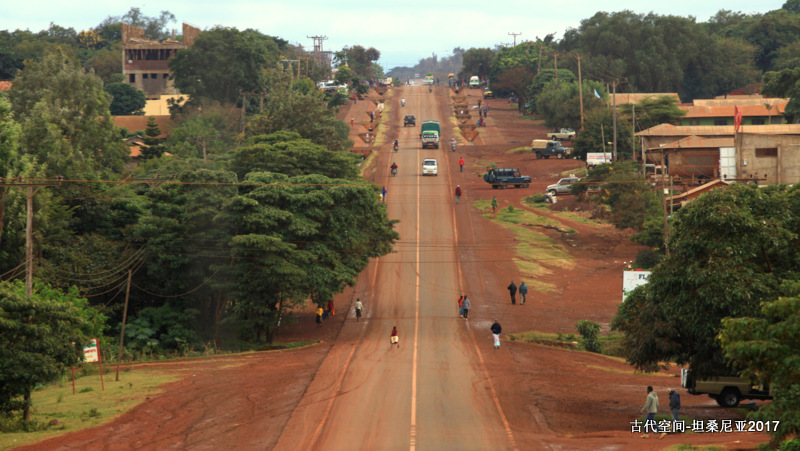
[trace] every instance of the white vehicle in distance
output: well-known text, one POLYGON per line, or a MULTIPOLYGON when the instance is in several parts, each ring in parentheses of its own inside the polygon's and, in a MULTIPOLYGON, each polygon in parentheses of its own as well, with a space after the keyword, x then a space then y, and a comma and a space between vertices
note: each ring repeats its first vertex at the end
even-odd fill
POLYGON ((545 189, 547 193, 554 196, 560 194, 570 194, 571 186, 575 183, 580 181, 580 178, 576 177, 567 177, 559 180, 556 184, 550 185, 545 189))
POLYGON ((427 175, 431 175, 438 176, 438 164, 436 159, 426 159, 423 161, 422 168, 423 168, 422 173, 423 176, 427 175))

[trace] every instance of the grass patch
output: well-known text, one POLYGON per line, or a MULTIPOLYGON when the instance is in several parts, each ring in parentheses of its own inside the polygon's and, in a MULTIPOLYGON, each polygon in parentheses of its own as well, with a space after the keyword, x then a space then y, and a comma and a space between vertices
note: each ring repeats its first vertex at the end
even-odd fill
MULTIPOLYGON (((537 331, 530 331, 514 334, 509 334, 509 338, 515 341, 519 341, 525 343, 534 343, 558 347, 580 350, 580 345, 572 342, 579 343, 581 338, 577 333, 571 334, 553 333, 549 333, 537 331)), ((602 355, 621 363, 625 362, 621 352, 621 348, 623 336, 620 334, 610 333, 608 334, 601 334, 597 337, 602 347, 602 355)), ((624 371, 608 368, 602 368, 598 367, 597 369, 607 370, 611 372, 615 372, 624 371)), ((632 370, 625 373, 634 374, 643 374, 632 370)), ((662 374, 667 377, 672 377, 671 375, 662 374)))
POLYGON ((522 152, 526 152, 530 151, 530 148, 529 147, 521 146, 523 147, 518 147, 510 149, 505 152, 507 154, 512 154, 522 152))
MULTIPOLYGON (((667 451, 720 451, 723 449, 721 447, 712 445, 700 445, 682 444, 678 444, 664 449, 667 451)), ((687 422, 692 423, 688 419, 687 422)), ((679 418, 683 419, 680 415, 679 418)), ((687 433, 691 433, 688 430, 687 433)))
POLYGON ((105 376, 105 392, 101 388, 100 376, 81 377, 76 379, 76 388, 77 394, 73 396, 71 381, 67 379, 58 384, 34 392, 32 396, 33 405, 31 419, 39 424, 48 425, 45 429, 34 432, 12 432, 0 434, 0 449, 4 449, 29 444, 65 433, 99 425, 109 422, 151 396, 162 391, 159 387, 169 382, 177 380, 179 376, 144 370, 134 370, 123 374, 119 382, 115 382, 113 372, 109 371, 105 376), (59 424, 50 427, 49 422, 57 418, 59 424))

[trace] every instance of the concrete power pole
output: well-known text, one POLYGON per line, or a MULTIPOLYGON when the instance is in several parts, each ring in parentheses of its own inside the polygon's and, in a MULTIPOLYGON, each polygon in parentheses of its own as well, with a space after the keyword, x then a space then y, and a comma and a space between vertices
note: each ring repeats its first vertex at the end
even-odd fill
POLYGON ((513 42, 514 47, 516 47, 516 38, 517 36, 522 34, 522 32, 516 33, 509 32, 508 35, 513 36, 514 40, 514 44, 513 42))

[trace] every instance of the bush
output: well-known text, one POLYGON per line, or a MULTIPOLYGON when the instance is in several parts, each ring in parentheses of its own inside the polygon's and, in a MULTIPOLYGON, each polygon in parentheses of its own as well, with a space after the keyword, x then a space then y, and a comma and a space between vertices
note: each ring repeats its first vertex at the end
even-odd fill
POLYGON ((522 202, 529 204, 538 203, 547 203, 548 199, 546 195, 539 193, 541 194, 535 194, 531 196, 525 197, 522 202))
POLYGON ((639 251, 634 263, 634 267, 644 269, 648 269, 652 268, 658 264, 663 257, 659 254, 654 251, 649 249, 639 251))
POLYGON ((602 346, 597 339, 600 330, 600 326, 598 322, 587 320, 580 320, 574 325, 583 338, 580 342, 582 347, 589 352, 600 353, 602 350, 602 346))

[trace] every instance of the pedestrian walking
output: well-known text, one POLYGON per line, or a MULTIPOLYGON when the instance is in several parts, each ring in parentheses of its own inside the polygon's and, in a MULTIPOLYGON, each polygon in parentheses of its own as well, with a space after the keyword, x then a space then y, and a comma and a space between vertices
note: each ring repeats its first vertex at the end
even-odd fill
POLYGON ((510 294, 511 301, 512 305, 516 304, 516 298, 517 286, 513 283, 513 279, 510 284, 507 288, 510 294))
POLYGON ((494 341, 494 349, 497 350, 500 348, 500 334, 502 330, 501 326, 497 320, 495 319, 493 324, 491 325, 490 329, 493 335, 494 341))
POLYGON ((357 300, 355 304, 355 312, 357 320, 357 322, 359 322, 362 315, 363 304, 357 297, 357 300))
POLYGON ((354 126, 354 117, 351 116, 351 128, 355 127, 354 126))
POLYGON ((521 298, 521 305, 525 305, 526 301, 526 296, 528 292, 528 288, 524 281, 522 281, 519 287, 519 291, 521 298))
POLYGON ((387 190, 385 186, 382 189, 381 194, 381 198, 382 202, 385 202, 387 193, 387 190))
POLYGON ((460 157, 458 162, 460 167, 460 172, 464 173, 463 172, 463 169, 465 162, 463 158, 464 157, 460 157))
POLYGON ((646 402, 641 411, 647 413, 645 420, 645 434, 640 437, 645 438, 649 438, 648 429, 653 430, 661 434, 660 438, 666 437, 666 432, 662 432, 655 419, 658 408, 658 397, 652 386, 647 386, 647 395, 646 402))
POLYGON ((462 194, 462 191, 459 184, 455 189, 456 202, 457 204, 460 202, 460 198, 462 194))
POLYGON ((394 326, 391 332, 390 339, 390 347, 396 344, 397 344, 399 350, 399 340, 397 328, 398 327, 394 326))
POLYGON ((316 311, 316 319, 317 327, 322 327, 323 317, 323 310, 319 305, 316 311))
POLYGON ((498 206, 498 202, 497 201, 496 196, 493 196, 491 203, 492 211, 493 209, 493 214, 496 214, 496 210, 498 206))
POLYGON ((371 113, 370 111, 370 116, 371 118, 370 123, 373 123, 374 122, 374 118, 375 114, 373 110, 371 113))
POLYGON ((329 300, 328 303, 328 310, 330 315, 333 316, 335 315, 334 304, 333 300, 329 300))
POLYGON ((353 94, 352 98, 355 106, 356 103, 357 105, 357 95, 355 94, 353 94))
POLYGON ((471 303, 466 294, 465 293, 462 303, 463 317, 465 320, 468 319, 468 314, 471 307, 471 303))
POLYGON ((481 107, 482 100, 480 98, 478 101, 478 105, 477 103, 479 110, 481 107))
POLYGON ((673 389, 668 389, 669 397, 669 406, 671 414, 673 421, 679 421, 679 411, 681 407, 680 397, 677 391, 673 389))
POLYGON ((463 307, 462 305, 464 297, 463 295, 458 298, 458 305, 459 317, 462 318, 463 318, 463 307))

